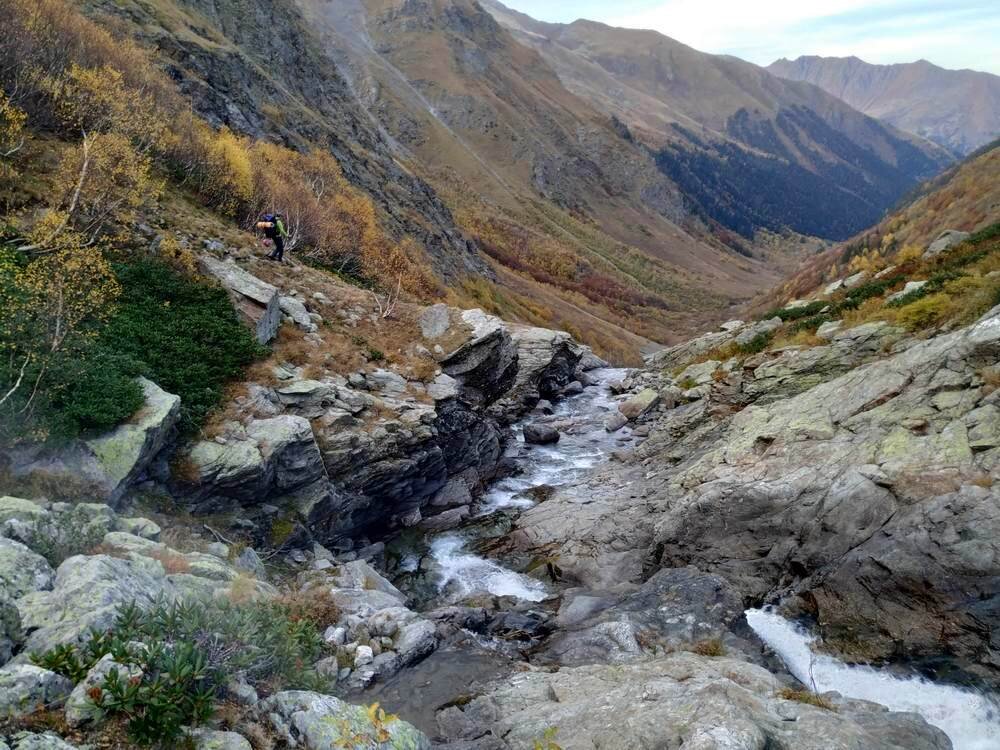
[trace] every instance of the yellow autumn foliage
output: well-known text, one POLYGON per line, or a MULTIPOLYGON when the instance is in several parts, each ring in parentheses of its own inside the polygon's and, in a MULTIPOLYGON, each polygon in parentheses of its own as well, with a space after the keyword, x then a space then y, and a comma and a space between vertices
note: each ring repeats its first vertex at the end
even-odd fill
POLYGON ((21 147, 23 143, 26 114, 12 103, 4 92, 0 89, 0 178, 6 176, 10 177, 14 176, 14 169, 7 164, 7 160, 15 154, 21 147))
POLYGON ((150 157, 139 153, 125 135, 115 132, 91 135, 81 145, 70 150, 61 161, 56 177, 53 193, 53 207, 68 212, 72 224, 93 239, 111 225, 120 225, 134 221, 138 208, 158 195, 161 185, 152 177, 150 157))
POLYGON ((126 136, 139 151, 146 151, 160 143, 166 126, 151 96, 141 90, 128 86, 119 70, 106 65, 94 68, 84 68, 74 63, 59 79, 51 83, 57 111, 64 124, 72 130, 84 132, 115 132, 126 136))

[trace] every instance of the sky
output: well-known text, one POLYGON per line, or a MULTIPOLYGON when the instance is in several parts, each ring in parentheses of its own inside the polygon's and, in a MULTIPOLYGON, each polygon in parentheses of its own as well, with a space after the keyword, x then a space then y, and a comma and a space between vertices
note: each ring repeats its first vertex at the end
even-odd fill
POLYGON ((870 63, 895 63, 926 59, 945 68, 968 68, 1000 74, 1000 0, 508 0, 504 4, 547 22, 568 22, 583 18, 623 27, 654 29, 702 51, 734 55, 764 66, 783 56, 792 59, 800 55, 857 56, 870 63))

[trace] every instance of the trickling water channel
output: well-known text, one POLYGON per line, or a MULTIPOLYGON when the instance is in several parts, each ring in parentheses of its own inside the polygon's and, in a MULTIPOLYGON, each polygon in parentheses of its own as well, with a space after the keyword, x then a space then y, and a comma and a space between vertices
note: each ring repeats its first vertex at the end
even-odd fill
MULTIPOLYGON (((590 375, 595 384, 580 394, 560 401, 549 417, 530 416, 515 426, 516 439, 508 449, 508 455, 518 460, 521 472, 496 483, 479 502, 478 516, 485 516, 509 508, 528 508, 537 501, 528 493, 535 488, 571 486, 586 472, 605 460, 613 450, 628 444, 632 439, 630 427, 611 434, 604 429, 604 418, 617 406, 608 387, 609 383, 624 378, 628 371, 608 368, 592 371, 590 375), (523 425, 543 420, 561 429, 561 438, 557 444, 545 446, 524 444, 523 425)), ((513 596, 522 600, 536 602, 546 598, 548 593, 544 584, 537 580, 506 569, 495 562, 468 552, 461 534, 453 533, 439 537, 431 543, 430 553, 439 568, 439 588, 452 590, 454 599, 477 593, 488 593, 499 596, 513 596)))
POLYGON ((760 638, 778 655, 792 674, 804 684, 820 693, 835 691, 847 697, 877 702, 893 710, 919 713, 930 723, 943 730, 950 737, 955 750, 997 750, 1000 746, 1000 708, 985 696, 973 691, 934 683, 915 675, 907 678, 867 666, 850 666, 828 655, 815 652, 812 647, 817 638, 773 611, 755 609, 746 611, 747 622, 760 638))

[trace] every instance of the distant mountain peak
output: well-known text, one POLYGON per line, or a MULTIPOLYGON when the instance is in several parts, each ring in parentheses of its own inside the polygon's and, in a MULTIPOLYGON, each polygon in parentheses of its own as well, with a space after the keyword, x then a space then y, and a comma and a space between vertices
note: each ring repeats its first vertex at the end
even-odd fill
POLYGON ((923 58, 914 62, 883 65, 869 63, 855 56, 844 57, 801 56, 792 61, 782 57, 767 67, 770 72, 787 79, 812 83, 841 98, 849 104, 872 116, 882 119, 904 130, 927 138, 959 154, 968 154, 1000 135, 1000 76, 972 70, 947 70, 923 58))

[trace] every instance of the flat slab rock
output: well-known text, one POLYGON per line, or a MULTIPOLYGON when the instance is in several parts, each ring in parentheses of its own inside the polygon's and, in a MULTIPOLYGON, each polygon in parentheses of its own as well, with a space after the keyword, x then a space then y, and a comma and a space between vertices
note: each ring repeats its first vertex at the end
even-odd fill
POLYGON ((914 713, 893 713, 873 703, 843 699, 835 693, 826 694, 835 711, 781 698, 781 685, 766 669, 730 658, 711 658, 680 652, 662 658, 633 664, 568 667, 555 672, 536 671, 517 674, 464 706, 447 708, 436 715, 441 735, 454 742, 471 741, 488 733, 501 741, 495 747, 507 750, 533 750, 549 739, 564 750, 635 750, 639 748, 682 748, 686 750, 771 750, 827 750, 854 748, 869 750, 950 750, 951 744, 945 734, 914 713))

